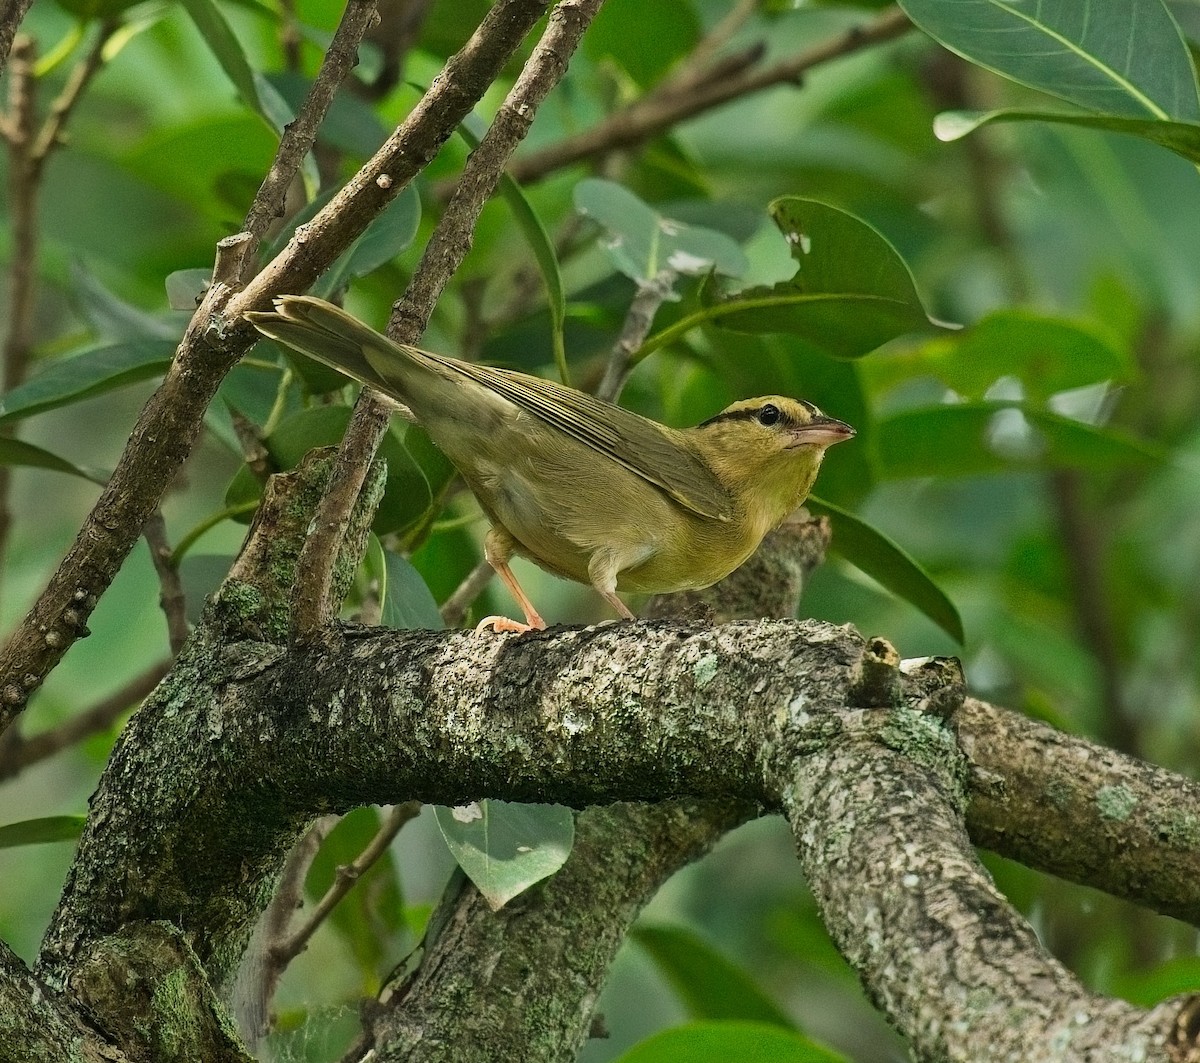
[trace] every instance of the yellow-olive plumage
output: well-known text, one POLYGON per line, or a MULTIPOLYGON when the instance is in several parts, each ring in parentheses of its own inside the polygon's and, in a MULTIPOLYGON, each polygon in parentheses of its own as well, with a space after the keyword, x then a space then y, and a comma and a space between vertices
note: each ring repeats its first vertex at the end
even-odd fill
POLYGON ((633 617, 615 591, 659 592, 710 586, 747 560, 765 535, 803 502, 815 480, 826 447, 853 436, 855 430, 804 402, 778 396, 739 401, 696 428, 677 430, 541 378, 463 361, 396 344, 333 305, 315 298, 289 296, 276 300, 276 313, 248 313, 257 330, 381 391, 403 404, 462 474, 491 521, 485 554, 523 608, 530 627, 545 625, 512 576, 508 561, 515 552, 562 577, 592 584, 623 616, 633 617))

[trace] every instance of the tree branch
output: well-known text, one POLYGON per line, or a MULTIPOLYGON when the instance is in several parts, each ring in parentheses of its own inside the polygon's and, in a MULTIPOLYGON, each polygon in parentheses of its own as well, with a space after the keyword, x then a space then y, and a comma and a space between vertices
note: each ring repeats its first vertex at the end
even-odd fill
MULTIPOLYGON (((113 474, 44 592, 0 651, 0 732, 20 713, 28 699, 77 638, 86 633, 86 619, 111 582, 196 440, 205 410, 223 377, 257 337, 248 325, 234 323, 246 309, 266 309, 273 294, 303 289, 353 241, 380 210, 422 169, 494 79, 545 8, 546 0, 498 0, 469 42, 447 64, 446 70, 376 155, 309 225, 301 228, 277 258, 236 296, 220 269, 193 319, 163 382, 143 410, 113 474), (389 174, 387 188, 376 179, 389 174)), ((224 240, 240 249, 245 237, 224 240)))
POLYGON ((919 714, 903 708, 897 712, 879 710, 844 719, 844 729, 818 751, 789 765, 790 781, 781 788, 804 871, 835 944, 859 974, 871 999, 910 1042, 916 1059, 968 1063, 989 1059, 1078 1063, 1138 1059, 1168 1060, 1166 1047, 1182 1009, 1178 999, 1148 1010, 1089 992, 1042 947, 1035 934, 998 891, 976 857, 959 817, 966 796, 952 740, 919 714))
POLYGON ((563 167, 645 142, 674 125, 733 100, 781 84, 797 84, 811 68, 901 35, 913 26, 899 8, 888 8, 864 25, 857 26, 803 52, 761 70, 746 70, 730 77, 723 68, 707 80, 692 79, 683 91, 647 95, 584 133, 563 140, 515 161, 509 172, 520 183, 534 182, 563 167))
POLYGON ((32 0, 7 0, 4 6, 0 8, 0 73, 3 73, 5 66, 14 43, 17 32, 24 18, 32 4, 32 0))

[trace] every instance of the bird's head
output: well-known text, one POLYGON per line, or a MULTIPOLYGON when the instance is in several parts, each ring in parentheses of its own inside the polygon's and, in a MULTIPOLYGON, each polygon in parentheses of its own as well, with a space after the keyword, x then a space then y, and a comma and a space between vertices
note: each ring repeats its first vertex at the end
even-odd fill
POLYGON ((689 432, 698 451, 737 498, 762 512, 775 524, 802 503, 812 486, 827 447, 855 436, 855 430, 842 421, 826 416, 812 403, 781 396, 770 396, 738 401, 689 432))

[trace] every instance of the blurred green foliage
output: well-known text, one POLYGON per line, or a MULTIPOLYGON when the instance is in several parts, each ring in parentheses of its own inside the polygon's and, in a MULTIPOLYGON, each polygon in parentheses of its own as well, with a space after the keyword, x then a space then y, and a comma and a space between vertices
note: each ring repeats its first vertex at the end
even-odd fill
MULTIPOLYGON (((856 442, 832 450, 817 488, 843 537, 805 595, 803 613, 886 636, 907 656, 959 652, 975 693, 1193 775, 1200 757, 1200 183, 1194 166, 1200 113, 1191 55, 1164 5, 1130 37, 1117 0, 1093 3, 1106 32, 1074 42, 1090 57, 1087 84, 1038 58, 1041 40, 1064 27, 1029 24, 1013 58, 987 52, 988 29, 943 0, 904 0, 920 31, 813 68, 802 85, 779 85, 704 113, 606 162, 609 189, 584 217, 575 210, 589 164, 559 170, 486 208, 465 265, 438 306, 425 345, 553 376, 559 335, 576 385, 596 384, 643 272, 613 241, 690 232, 739 279, 682 275, 622 401, 672 424, 696 423, 736 397, 769 391, 799 394, 860 429, 856 442), (1134 57, 1121 86, 1111 73, 1113 41, 1134 57), (1084 109, 1050 124, 1027 115, 1064 109, 1063 98, 1084 109)), ((340 10, 329 0, 297 2, 298 62, 288 68, 274 3, 36 4, 25 26, 52 62, 38 85, 43 110, 106 17, 123 23, 40 190, 34 379, 0 400, 0 423, 19 426, 0 459, 13 465, 14 534, 4 561, 0 619, 10 627, 44 583, 96 495, 93 483, 52 470, 110 469, 187 316, 177 308, 211 267, 215 241, 236 230, 276 147, 276 128, 299 103, 340 10)), ((828 942, 779 823, 747 826, 662 891, 637 948, 622 954, 601 1009, 612 1038, 586 1047, 588 1063, 614 1059, 660 1027, 683 1018, 785 1020, 863 1063, 905 1058, 828 942), (746 1008, 722 1013, 697 1003, 719 997, 722 978, 746 1008)), ((164 507, 170 541, 200 544, 186 583, 194 598, 227 567, 262 481, 240 450, 248 429, 276 469, 340 435, 349 396, 340 381, 262 344, 226 382, 195 455, 164 507)), ((450 862, 426 814, 327 925, 283 981, 276 1048, 293 1060, 333 1059, 353 1034, 355 1000, 402 960, 443 884, 450 862)), ((1200 985, 1194 930, 989 856, 988 867, 1052 949, 1093 987, 1143 1003, 1200 985)), ((428 597, 407 611, 388 598, 420 578, 442 602, 481 556, 482 516, 418 429, 389 435, 390 477, 373 556, 346 611, 370 613, 374 574, 388 623, 437 626, 428 597)), ((730 12, 727 0, 610 1, 529 135, 531 152, 585 129, 686 66, 689 51, 730 12)), ((91 620, 93 632, 49 679, 22 724, 30 735, 69 720, 168 653, 148 551, 138 549, 91 620)), ((400 119, 487 9, 480 1, 434 0, 397 87, 372 103, 370 90, 341 93, 291 205, 336 188, 400 119)), ((377 326, 413 271, 468 147, 452 138, 431 168, 322 283, 377 326)), ((6 824, 80 813, 120 723, 3 783, 6 824)), ((0 936, 31 958, 70 861, 67 844, 0 849, 0 936)), ((734 32, 723 54, 761 46, 770 64, 864 22, 880 5, 763 3, 734 32)), ((797 1058, 798 1033, 710 1022, 673 1041, 646 1042, 626 1059, 707 1059, 797 1058)), ((582 622, 605 617, 593 594, 517 566, 552 620, 582 622)), ((379 817, 362 812, 332 835, 309 881, 311 901, 368 838, 379 817)), ((10 201, 0 199, 0 261, 12 265, 10 201)), ((364 78, 382 62, 374 45, 364 48, 364 78)), ((470 620, 503 602, 489 590, 470 620)), ((499 105, 503 84, 486 96, 484 117, 499 105)))

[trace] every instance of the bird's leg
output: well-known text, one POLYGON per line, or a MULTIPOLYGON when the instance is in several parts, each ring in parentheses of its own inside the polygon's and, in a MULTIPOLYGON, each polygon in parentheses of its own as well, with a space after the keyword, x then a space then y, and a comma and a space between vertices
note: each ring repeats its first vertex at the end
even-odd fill
POLYGON ((492 527, 485 540, 485 558, 504 583, 525 614, 526 623, 521 623, 510 618, 496 615, 483 618, 476 627, 476 631, 490 630, 496 633, 507 632, 523 632, 535 629, 544 629, 546 624, 520 586, 508 563, 513 553, 514 542, 511 536, 501 528, 492 527))
POLYGON ((606 548, 593 554, 589 561, 588 569, 593 588, 625 619, 633 620, 637 617, 616 594, 617 577, 621 567, 621 560, 615 552, 606 548))

